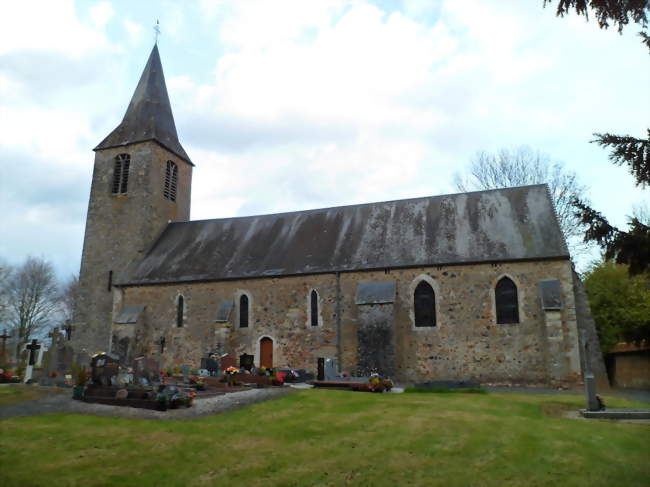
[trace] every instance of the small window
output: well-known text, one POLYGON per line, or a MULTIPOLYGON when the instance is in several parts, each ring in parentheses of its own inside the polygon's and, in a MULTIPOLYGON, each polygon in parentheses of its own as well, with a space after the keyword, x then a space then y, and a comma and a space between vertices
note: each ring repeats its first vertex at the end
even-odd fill
POLYGON ((495 300, 497 319, 497 324, 502 324, 519 323, 518 300, 517 288, 514 282, 509 277, 503 277, 498 282, 495 288, 495 300))
POLYGON ((166 169, 164 187, 164 198, 172 201, 176 201, 177 187, 178 171, 178 167, 173 161, 169 160, 167 162, 166 169))
POLYGON ((430 284, 425 281, 421 281, 417 286, 414 293, 414 303, 415 325, 417 327, 432 327, 436 326, 435 306, 435 296, 434 291, 430 284))
POLYGON ((247 295, 241 295, 239 302, 239 325, 242 329, 249 326, 249 301, 247 295))
POLYGON ((113 272, 114 271, 110 270, 108 276, 108 277, 107 289, 109 292, 112 291, 113 276, 113 272))
POLYGON ((176 327, 181 328, 184 326, 184 300, 183 296, 179 296, 178 298, 177 307, 176 327))
POLYGON ((130 158, 129 154, 119 154, 115 159, 113 179, 112 190, 112 194, 126 194, 128 187, 129 170, 130 164, 130 158))
POLYGON ((311 326, 318 326, 318 295, 316 291, 312 289, 310 296, 310 322, 311 326))

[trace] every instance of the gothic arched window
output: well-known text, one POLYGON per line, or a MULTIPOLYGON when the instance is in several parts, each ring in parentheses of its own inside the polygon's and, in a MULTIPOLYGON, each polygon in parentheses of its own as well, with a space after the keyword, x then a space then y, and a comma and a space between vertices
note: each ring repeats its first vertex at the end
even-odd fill
POLYGON ((130 162, 130 158, 129 154, 120 154, 115 157, 114 164, 114 169, 112 189, 112 194, 126 194, 127 192, 129 172, 130 162))
POLYGON ((166 169, 164 185, 164 198, 172 201, 176 201, 177 187, 178 171, 178 167, 173 161, 169 160, 167 162, 166 169))
POLYGON ((311 326, 318 326, 318 295, 316 291, 312 290, 310 294, 310 322, 311 326))
POLYGON ((518 300, 517 288, 514 282, 509 277, 502 277, 497 283, 495 289, 495 303, 496 307, 497 323, 500 324, 519 323, 518 300))
POLYGON ((180 328, 184 326, 184 300, 183 296, 179 296, 178 299, 177 305, 177 309, 176 326, 180 328))
POLYGON ((430 284, 425 281, 421 281, 417 286, 414 293, 414 304, 415 326, 418 327, 432 327, 436 326, 435 306, 435 294, 433 289, 430 284))
POLYGON ((239 303, 239 326, 242 328, 249 326, 249 298, 244 294, 240 296, 239 303))

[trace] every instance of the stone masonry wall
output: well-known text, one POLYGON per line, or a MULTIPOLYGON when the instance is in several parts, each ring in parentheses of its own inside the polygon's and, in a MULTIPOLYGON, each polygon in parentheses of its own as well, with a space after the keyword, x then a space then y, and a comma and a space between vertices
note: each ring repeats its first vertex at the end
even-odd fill
POLYGON ((253 354, 258 364, 260 338, 269 337, 274 341, 274 365, 315 370, 317 357, 339 357, 342 369, 352 371, 357 368, 358 334, 360 307, 354 303, 357 284, 364 281, 396 281, 397 289, 394 309, 395 378, 406 381, 420 381, 434 379, 472 379, 487 383, 525 383, 546 384, 558 382, 549 375, 549 359, 559 363, 565 375, 563 382, 577 381, 580 374, 571 269, 569 261, 552 261, 470 265, 342 273, 340 277, 341 339, 338 344, 336 308, 337 290, 335 274, 265 278, 234 281, 131 287, 125 289, 120 306, 146 304, 145 316, 136 324, 114 330, 118 335, 124 333, 136 338, 134 353, 159 354, 159 338, 165 335, 167 347, 161 358, 165 366, 186 363, 198 367, 202 356, 226 338, 225 350, 236 357, 243 353, 253 354), (509 276, 518 286, 520 324, 495 324, 494 285, 504 275, 509 276), (549 348, 544 312, 541 308, 537 282, 555 278, 561 282, 563 307, 553 319, 553 326, 561 330, 562 339, 549 348), (437 327, 415 328, 413 318, 413 291, 421 278, 432 284, 436 294, 437 327), (250 309, 249 328, 239 328, 237 303, 242 292, 249 297, 250 309), (228 323, 215 323, 218 304, 226 299, 236 303, 228 323), (309 295, 314 288, 319 294, 319 327, 310 326, 309 295), (178 295, 183 295, 185 304, 184 328, 175 327, 178 295))
POLYGON ((118 283, 126 277, 130 263, 141 258, 169 221, 185 221, 189 219, 192 167, 154 142, 145 142, 122 147, 103 150, 96 152, 86 225, 80 275, 80 299, 74 316, 75 330, 72 337, 75 349, 80 357, 110 348, 113 302, 113 294, 109 289, 109 272, 112 272, 112 283, 118 283), (123 153, 130 154, 130 164, 127 194, 112 195, 112 187, 115 156, 123 153), (173 160, 178 165, 179 171, 177 200, 173 203, 163 197, 164 179, 167 160, 173 160))

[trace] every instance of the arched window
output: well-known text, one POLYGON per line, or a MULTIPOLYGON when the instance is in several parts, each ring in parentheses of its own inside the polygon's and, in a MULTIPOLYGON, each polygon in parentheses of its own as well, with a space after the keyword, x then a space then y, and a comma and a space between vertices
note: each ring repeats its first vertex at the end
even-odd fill
POLYGON ((178 167, 173 161, 169 160, 167 161, 164 188, 164 198, 172 201, 176 201, 177 187, 178 171, 178 167))
POLYGON ((435 296, 434 291, 430 284, 425 281, 421 281, 415 289, 414 296, 414 304, 415 326, 418 327, 432 327, 436 326, 435 306, 435 296))
POLYGON ((503 277, 497 282, 495 289, 495 303, 496 307, 497 323, 500 324, 519 323, 518 302, 517 288, 514 282, 509 277, 503 277))
POLYGON ((127 192, 129 172, 130 162, 130 158, 129 154, 120 154, 115 157, 112 190, 112 194, 126 194, 127 192))
POLYGON ((176 326, 180 328, 184 326, 184 300, 183 296, 179 296, 178 299, 177 305, 177 309, 176 326))
POLYGON ((310 294, 310 322, 311 326, 318 326, 318 295, 316 291, 312 290, 310 294))
POLYGON ((239 301, 239 325, 241 328, 248 327, 249 323, 249 301, 247 295, 241 294, 239 301))

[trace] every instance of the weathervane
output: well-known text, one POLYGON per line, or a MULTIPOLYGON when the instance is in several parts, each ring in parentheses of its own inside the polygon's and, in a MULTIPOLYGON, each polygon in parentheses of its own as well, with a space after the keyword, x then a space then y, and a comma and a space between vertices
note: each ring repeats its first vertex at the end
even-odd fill
POLYGON ((155 39, 155 44, 157 44, 158 37, 160 34, 161 33, 159 25, 159 21, 158 18, 155 27, 154 25, 155 39))

